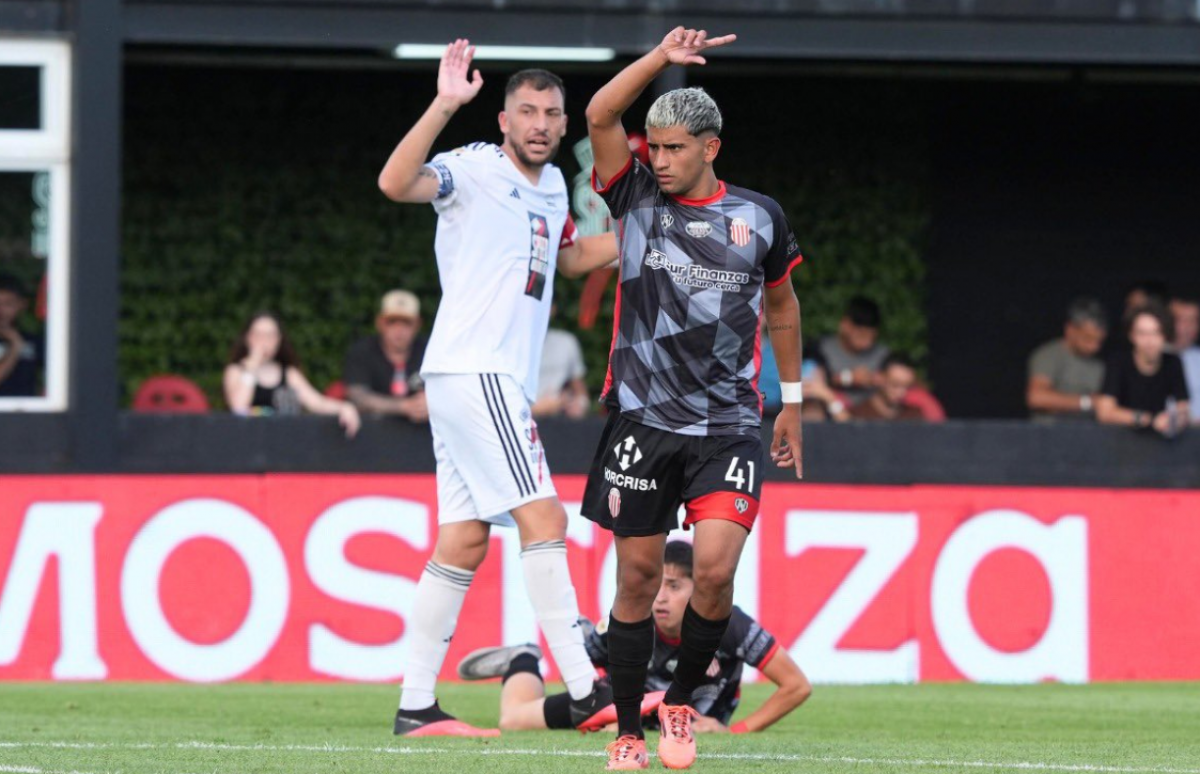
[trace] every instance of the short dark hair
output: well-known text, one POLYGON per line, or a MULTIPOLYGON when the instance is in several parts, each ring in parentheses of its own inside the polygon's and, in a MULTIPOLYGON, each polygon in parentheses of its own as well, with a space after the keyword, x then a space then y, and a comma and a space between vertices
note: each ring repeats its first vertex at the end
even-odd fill
POLYGON ((28 297, 23 284, 15 275, 3 273, 0 276, 0 292, 10 292, 22 298, 28 297))
POLYGON ((844 316, 857 326, 877 329, 881 327, 882 317, 878 304, 865 296, 853 296, 848 303, 844 316))
POLYGON ((673 540, 666 543, 664 550, 664 556, 663 561, 664 565, 671 565, 681 569, 688 578, 693 578, 693 548, 691 544, 681 540, 673 540))
POLYGON ((1081 297, 1074 300, 1067 309, 1067 322, 1074 325, 1080 325, 1090 322, 1105 330, 1108 328, 1107 316, 1102 304, 1094 298, 1088 297, 1081 297))
POLYGON ((1155 302, 1159 304, 1166 304, 1169 295, 1166 283, 1161 280, 1155 279, 1147 279, 1135 282, 1127 284, 1123 298, 1127 298, 1132 293, 1136 291, 1142 291, 1151 302, 1155 302))
POLYGON ((532 68, 519 71, 513 74, 508 80, 505 91, 505 98, 512 96, 520 87, 529 86, 536 91, 544 91, 551 88, 557 88, 563 96, 564 102, 566 98, 565 87, 560 77, 547 70, 536 68, 532 68))
POLYGON ((1149 315, 1159 321, 1161 332, 1169 343, 1174 337, 1174 329, 1173 318, 1163 305, 1152 302, 1132 310, 1125 321, 1125 332, 1127 338, 1131 333, 1136 319, 1143 315, 1149 315))
POLYGON ((903 353, 897 352, 892 352, 883 361, 880 368, 880 372, 883 373, 893 366, 900 366, 908 368, 915 371, 916 367, 914 362, 910 357, 903 353))

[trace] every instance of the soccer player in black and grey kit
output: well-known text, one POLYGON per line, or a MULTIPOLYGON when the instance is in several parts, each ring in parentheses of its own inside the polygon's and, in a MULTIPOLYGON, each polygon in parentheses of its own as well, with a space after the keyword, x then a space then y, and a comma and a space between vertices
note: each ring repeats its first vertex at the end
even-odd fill
POLYGON ((712 168, 721 146, 722 117, 714 101, 700 89, 678 89, 659 97, 650 108, 646 124, 651 163, 648 168, 632 158, 620 117, 659 73, 673 65, 704 65, 703 51, 735 40, 678 27, 652 51, 622 71, 593 97, 586 113, 594 156, 593 184, 620 223, 620 282, 605 399, 614 409, 595 457, 584 498, 583 515, 614 533, 618 560, 618 589, 608 624, 609 670, 618 718, 618 739, 609 746, 609 769, 646 768, 648 761, 639 712, 654 642, 653 601, 661 583, 665 537, 676 526, 679 504, 686 505, 685 528, 695 528, 694 591, 683 619, 678 664, 659 710, 662 731, 657 754, 667 768, 688 768, 695 760, 693 691, 702 684, 729 624, 736 566, 758 510, 764 461, 760 437, 761 399, 757 386, 760 357, 760 319, 765 310, 783 388, 784 408, 776 420, 771 455, 777 465, 801 471, 800 396, 801 355, 799 305, 788 276, 802 258, 780 206, 767 196, 720 182, 712 168))

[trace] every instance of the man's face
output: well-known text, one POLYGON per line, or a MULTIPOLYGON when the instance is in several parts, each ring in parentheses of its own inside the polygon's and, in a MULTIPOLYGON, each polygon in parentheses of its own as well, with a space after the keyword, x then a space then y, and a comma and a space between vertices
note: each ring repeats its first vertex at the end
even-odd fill
POLYGON ((1136 353, 1150 359, 1156 359, 1161 355, 1166 343, 1162 328, 1158 320, 1152 314, 1139 314, 1134 320, 1130 330, 1130 339, 1136 353))
POLYGON ((1150 298, 1146 291, 1139 288, 1135 288, 1128 293, 1125 300, 1125 314, 1128 314, 1134 310, 1145 306, 1150 302, 1150 298))
POLYGON ((892 408, 898 408, 903 405, 905 399, 916 380, 916 375, 913 369, 901 364, 891 364, 881 376, 880 391, 886 403, 892 408))
POLYGON ((1076 354, 1085 357, 1095 356, 1100 350, 1106 337, 1106 329, 1089 320, 1081 323, 1068 322, 1064 329, 1064 338, 1068 348, 1076 354))
POLYGON ((1182 350, 1195 345, 1200 337, 1200 304, 1181 300, 1173 300, 1169 306, 1174 319, 1175 335, 1175 344, 1178 349, 1182 350))
POLYGON ((402 352, 407 353, 410 349, 419 326, 419 319, 403 316, 389 316, 379 315, 376 320, 376 329, 380 335, 386 349, 390 352, 402 352))
POLYGON ((853 323, 849 318, 843 317, 839 323, 839 336, 844 347, 851 352, 864 352, 871 349, 875 344, 878 338, 878 329, 853 323))
POLYGON ((541 167, 553 159, 566 132, 567 120, 564 109, 563 92, 554 87, 539 91, 528 85, 523 85, 506 98, 504 111, 499 116, 500 128, 506 139, 505 143, 521 163, 530 167, 541 167))
POLYGON ((661 190, 669 194, 681 195, 693 190, 700 182, 706 170, 716 158, 720 145, 720 139, 710 132, 704 132, 699 136, 692 136, 683 125, 664 128, 647 128, 650 165, 661 190))
POLYGON ((13 327, 18 317, 22 314, 26 307, 26 303, 25 299, 16 293, 8 290, 0 290, 0 328, 8 328, 13 327))
POLYGON ((652 610, 655 622, 659 629, 668 635, 675 636, 681 629, 682 619, 694 588, 693 580, 678 566, 670 564, 664 565, 662 583, 653 604, 652 610))

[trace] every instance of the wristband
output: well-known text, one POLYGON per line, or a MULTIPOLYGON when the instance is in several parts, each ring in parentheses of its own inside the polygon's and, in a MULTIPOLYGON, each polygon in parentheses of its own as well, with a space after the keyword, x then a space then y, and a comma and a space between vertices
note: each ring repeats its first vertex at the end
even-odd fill
POLYGON ((780 382, 782 403, 787 404, 792 403, 798 404, 803 402, 802 387, 802 382, 780 382))
POLYGON ((746 722, 744 720, 736 723, 730 727, 730 733, 735 734, 750 733, 750 730, 747 726, 746 722))
POLYGON ((1093 407, 1093 402, 1091 396, 1086 394, 1080 395, 1079 403, 1080 411, 1085 413, 1091 411, 1093 407))

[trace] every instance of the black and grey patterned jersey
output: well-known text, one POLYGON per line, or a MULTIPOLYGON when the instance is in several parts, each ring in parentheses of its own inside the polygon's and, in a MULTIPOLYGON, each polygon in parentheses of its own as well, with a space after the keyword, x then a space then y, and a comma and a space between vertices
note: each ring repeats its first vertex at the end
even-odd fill
MULTIPOLYGON (((693 693, 694 707, 700 714, 715 718, 727 725, 738 706, 744 664, 761 669, 773 658, 779 647, 775 638, 740 608, 734 606, 729 625, 708 672, 708 680, 693 693)), ((673 679, 680 644, 679 640, 668 640, 656 629, 654 649, 647 676, 646 692, 666 691, 673 679)), ((607 632, 596 628, 585 637, 585 646, 595 666, 606 669, 608 658, 607 632)))
POLYGON ((762 194, 721 183, 717 194, 704 200, 689 200, 663 193, 651 170, 632 158, 628 166, 601 188, 593 172, 593 184, 619 222, 620 278, 605 396, 608 403, 637 423, 686 435, 728 435, 752 432, 761 425, 761 397, 757 387, 761 358, 760 320, 763 309, 763 288, 787 281, 791 269, 802 260, 797 242, 778 203, 762 194))

